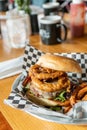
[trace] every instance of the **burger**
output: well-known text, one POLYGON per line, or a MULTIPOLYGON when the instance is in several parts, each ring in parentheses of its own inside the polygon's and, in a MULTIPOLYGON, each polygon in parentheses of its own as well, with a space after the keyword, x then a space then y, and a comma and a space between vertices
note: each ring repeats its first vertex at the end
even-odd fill
POLYGON ((65 56, 60 56, 49 54, 48 53, 43 55, 39 58, 39 59, 36 64, 32 65, 29 69, 29 73, 27 77, 23 82, 23 90, 24 90, 27 97, 30 100, 37 104, 42 105, 48 107, 63 106, 67 106, 69 105, 69 101, 67 97, 66 96, 69 91, 73 85, 72 81, 69 78, 67 73, 70 72, 79 73, 83 72, 82 71, 78 63, 78 62, 71 58, 63 57, 65 56))

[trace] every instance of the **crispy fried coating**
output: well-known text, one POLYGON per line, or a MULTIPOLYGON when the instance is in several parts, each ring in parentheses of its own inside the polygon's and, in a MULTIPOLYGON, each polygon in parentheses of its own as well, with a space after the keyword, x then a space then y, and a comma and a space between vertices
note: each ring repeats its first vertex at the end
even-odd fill
POLYGON ((70 104, 69 106, 67 106, 63 108, 63 112, 64 114, 68 112, 68 110, 69 112, 72 107, 70 104))
POLYGON ((70 105, 65 107, 64 108, 64 113, 66 113, 74 106, 72 105, 76 105, 74 104, 81 101, 87 101, 87 83, 85 82, 82 83, 78 86, 76 87, 73 93, 72 92, 70 99, 69 97, 70 105))
POLYGON ((56 100, 58 101, 54 101, 58 103, 58 106, 62 106, 66 107, 70 105, 70 101, 68 100, 67 100, 63 102, 56 100))
POLYGON ((83 82, 79 85, 80 89, 86 87, 87 87, 87 83, 85 82, 83 82))
POLYGON ((81 99, 86 93, 87 95, 87 86, 83 88, 78 92, 77 97, 79 99, 81 99))
POLYGON ((70 103, 72 107, 76 102, 76 95, 72 95, 70 98, 70 103))
POLYGON ((87 101, 87 93, 82 99, 82 101, 87 101))
POLYGON ((66 101, 62 102, 58 100, 56 101, 55 99, 55 101, 58 105, 63 107, 64 114, 65 113, 67 113, 73 106, 76 103, 82 100, 83 101, 87 100, 87 83, 85 82, 84 82, 79 85, 72 84, 71 86, 71 82, 68 77, 66 73, 67 72, 55 70, 43 67, 39 66, 41 65, 36 64, 32 66, 29 70, 29 75, 31 78, 34 85, 35 83, 35 88, 36 86, 38 90, 39 89, 43 91, 50 92, 52 92, 59 91, 59 90, 67 88, 67 92, 72 94, 71 95, 66 101), (73 92, 70 91, 73 89, 73 91, 73 92), (72 89, 72 85, 73 87, 72 89))
POLYGON ((36 77, 36 78, 41 80, 44 79, 44 80, 48 79, 52 79, 63 76, 67 77, 67 75, 64 71, 60 71, 47 68, 43 67, 39 66, 41 65, 36 64, 32 66, 29 70, 29 75, 32 77, 36 77))
POLYGON ((55 82, 51 82, 53 83, 49 82, 43 81, 33 77, 32 79, 33 85, 34 83, 36 87, 41 90, 48 92, 54 92, 65 88, 70 85, 70 81, 67 77, 63 77, 59 79, 55 82))
POLYGON ((71 106, 75 105, 75 104, 77 101, 77 95, 80 88, 78 85, 74 90, 72 94, 71 95, 70 100, 69 98, 71 106))

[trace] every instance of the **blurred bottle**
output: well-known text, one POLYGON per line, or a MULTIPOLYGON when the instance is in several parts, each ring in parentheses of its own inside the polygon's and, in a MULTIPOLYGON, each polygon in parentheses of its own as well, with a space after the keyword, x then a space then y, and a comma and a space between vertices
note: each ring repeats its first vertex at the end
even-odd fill
POLYGON ((32 35, 37 34, 39 33, 39 29, 38 20, 38 16, 37 12, 33 12, 32 10, 32 13, 30 15, 31 27, 31 29, 32 35))
POLYGON ((70 6, 70 22, 71 36, 74 37, 80 37, 84 35, 85 20, 85 5, 83 1, 84 0, 73 0, 73 1, 70 6))

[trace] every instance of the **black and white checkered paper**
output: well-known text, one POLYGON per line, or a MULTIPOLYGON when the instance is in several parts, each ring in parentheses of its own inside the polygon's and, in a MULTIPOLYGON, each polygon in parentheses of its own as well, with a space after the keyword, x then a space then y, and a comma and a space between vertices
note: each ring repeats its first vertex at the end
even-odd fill
MULTIPOLYGON (((23 69, 23 73, 21 74, 22 76, 20 78, 19 82, 15 81, 15 90, 14 87, 13 87, 12 91, 9 96, 8 99, 6 99, 4 100, 6 104, 7 104, 13 107, 23 110, 27 112, 30 110, 32 113, 32 108, 34 112, 35 109, 39 109, 40 112, 40 106, 38 106, 34 104, 30 101, 25 98, 27 97, 23 97, 23 96, 20 91, 21 91, 21 84, 24 77, 25 79, 25 75, 26 76, 30 66, 34 64, 38 61, 39 57, 44 54, 42 51, 38 50, 35 48, 29 45, 27 45, 25 49, 24 60, 23 69), (31 107, 32 106, 34 107, 31 107)), ((54 53, 55 55, 59 55, 72 58, 76 60, 78 62, 82 69, 82 74, 78 75, 80 74, 73 73, 69 73, 69 77, 70 76, 72 80, 74 80, 78 82, 80 78, 84 81, 87 81, 87 54, 85 53, 54 53)), ((79 117, 81 118, 81 117, 84 118, 84 116, 80 116, 79 116, 80 113, 80 115, 84 112, 83 111, 81 108, 81 104, 78 104, 73 108, 71 113, 68 114, 71 116, 73 117, 71 118, 76 118, 76 120, 79 117), (77 114, 78 116, 77 118, 77 116, 76 117, 77 114), (74 110, 74 114, 73 113, 74 110), (76 115, 75 115, 75 112, 76 114, 76 115)), ((86 113, 83 115, 87 115, 87 109, 85 109, 84 113, 86 113)), ((84 103, 87 108, 87 102, 85 103, 84 103)), ((85 117, 86 119, 87 117, 87 116, 85 117)), ((45 111, 45 108, 44 109, 45 111)), ((61 116, 62 118, 62 115, 61 116)))

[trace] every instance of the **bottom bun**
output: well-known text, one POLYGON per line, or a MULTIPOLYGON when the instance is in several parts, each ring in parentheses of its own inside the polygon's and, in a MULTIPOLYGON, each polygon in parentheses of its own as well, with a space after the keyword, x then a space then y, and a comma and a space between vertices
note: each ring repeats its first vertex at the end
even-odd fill
POLYGON ((53 106, 66 106, 70 105, 70 104, 69 100, 67 100, 63 102, 49 99, 37 97, 30 93, 29 89, 26 93, 26 95, 28 99, 36 104, 44 106, 52 107, 53 106))
POLYGON ((58 102, 56 102, 56 101, 43 98, 37 97, 30 93, 29 89, 26 93, 27 98, 33 102, 39 105, 46 106, 50 106, 48 107, 53 106, 58 106, 58 102))

